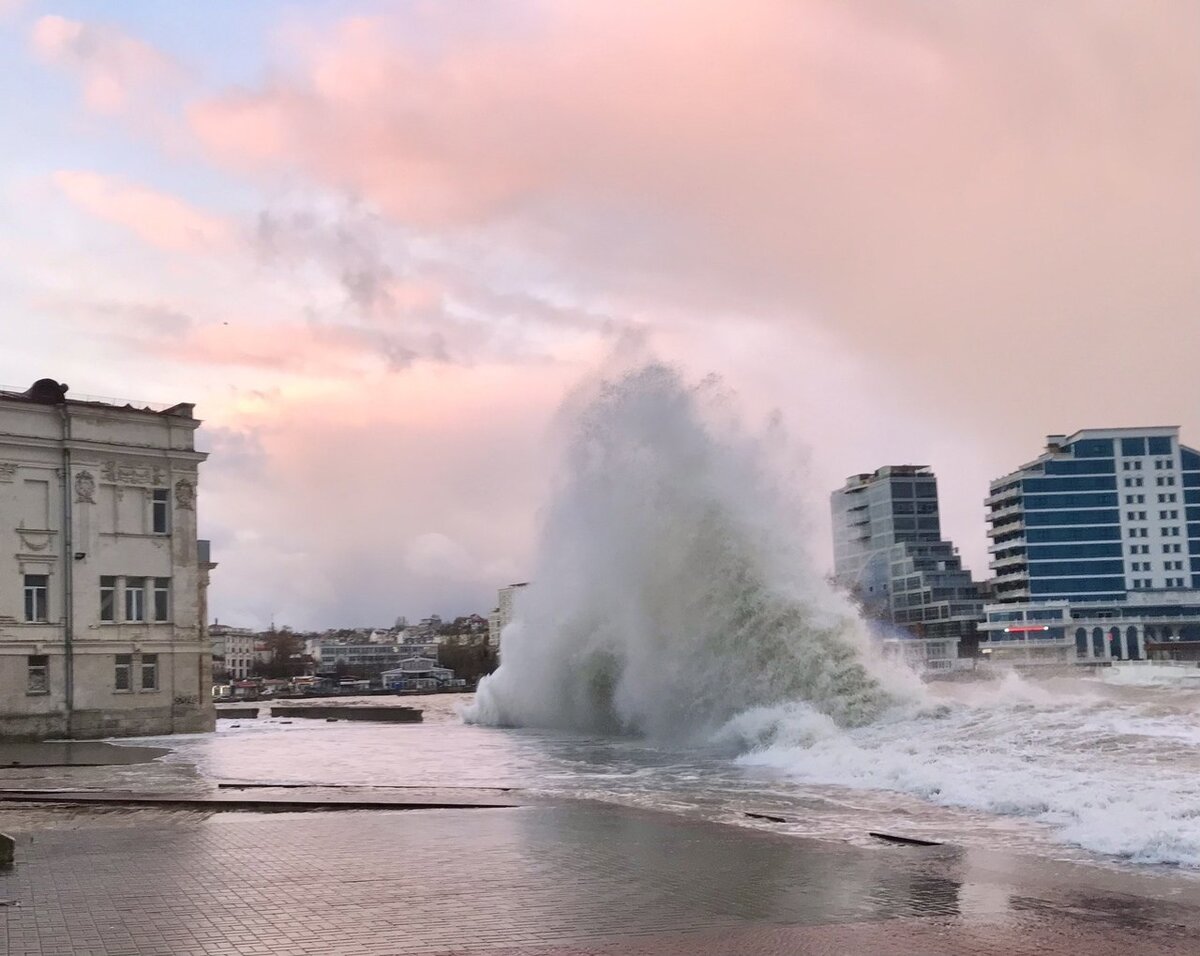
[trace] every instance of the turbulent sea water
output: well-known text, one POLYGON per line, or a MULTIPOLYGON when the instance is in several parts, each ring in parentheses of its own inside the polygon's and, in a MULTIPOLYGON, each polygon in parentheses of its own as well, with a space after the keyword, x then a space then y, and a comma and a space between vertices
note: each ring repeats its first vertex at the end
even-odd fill
POLYGON ((595 799, 772 831, 869 845, 868 831, 882 830, 957 843, 1119 865, 1169 864, 1200 871, 1200 690, 1170 686, 1124 686, 1091 679, 1036 682, 1012 679, 982 684, 933 687, 927 707, 848 729, 808 713, 773 716, 795 728, 792 737, 776 732, 770 743, 746 746, 745 737, 705 745, 653 743, 641 738, 560 730, 488 727, 464 723, 458 710, 471 701, 455 695, 398 700, 424 708, 425 723, 417 725, 222 720, 217 734, 158 739, 174 750, 161 764, 87 769, 90 780, 113 786, 176 790, 221 781, 409 787, 510 787, 539 794, 595 799), (761 812, 787 821, 779 824, 745 816, 761 812))
POLYGON ((998 680, 930 686, 878 658, 870 628, 814 568, 808 556, 802 472, 788 463, 786 437, 778 420, 757 431, 744 427, 716 381, 689 386, 667 367, 650 365, 580 391, 563 413, 563 467, 546 515, 533 580, 503 636, 502 665, 471 702, 445 696, 425 699, 426 724, 410 726, 223 721, 218 734, 169 740, 175 751, 160 768, 107 769, 108 775, 146 781, 190 775, 197 787, 219 780, 382 786, 514 787, 540 793, 599 799, 803 835, 867 843, 870 829, 1127 865, 1174 865, 1200 871, 1200 690, 1182 686, 1183 671, 1163 671, 1161 687, 1150 668, 1106 675, 1108 679, 998 680))

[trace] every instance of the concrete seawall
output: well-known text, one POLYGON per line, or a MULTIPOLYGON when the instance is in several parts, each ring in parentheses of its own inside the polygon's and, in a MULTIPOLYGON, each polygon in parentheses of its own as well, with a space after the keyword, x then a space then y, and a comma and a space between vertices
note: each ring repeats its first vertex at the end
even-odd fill
POLYGON ((271 717, 388 722, 422 722, 422 711, 416 708, 397 706, 365 706, 305 705, 275 705, 270 708, 271 717))

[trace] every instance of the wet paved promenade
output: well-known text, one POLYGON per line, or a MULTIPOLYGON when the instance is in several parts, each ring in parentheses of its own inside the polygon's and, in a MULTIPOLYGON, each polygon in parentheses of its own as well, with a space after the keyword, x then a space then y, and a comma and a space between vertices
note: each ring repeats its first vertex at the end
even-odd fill
POLYGON ((22 819, 16 868, 1 872, 0 949, 11 956, 74 956, 230 954, 611 954, 813 954, 1197 953, 1200 937, 1200 881, 1168 875, 1141 876, 944 847, 851 848, 583 803, 514 808, 316 813, 69 812, 51 809, 0 813, 0 829, 22 819))

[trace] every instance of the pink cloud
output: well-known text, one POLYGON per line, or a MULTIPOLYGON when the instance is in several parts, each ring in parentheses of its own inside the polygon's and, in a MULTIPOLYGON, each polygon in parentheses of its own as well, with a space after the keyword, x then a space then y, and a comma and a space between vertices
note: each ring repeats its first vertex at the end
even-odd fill
MULTIPOLYGON (((1191 92, 1200 86, 1200 7, 1188 4, 1144 6, 1126 14, 1083 0, 1043 6, 1018 19, 984 6, 756 2, 742 4, 672 0, 654 4, 523 4, 500 29, 483 29, 450 5, 425 6, 418 20, 352 19, 301 47, 298 68, 274 71, 270 83, 194 102, 188 119, 203 148, 222 165, 270 178, 285 170, 371 202, 395 223, 442 239, 466 233, 506 243, 518 261, 534 262, 578 296, 616 302, 628 312, 758 316, 803 332, 805 321, 823 322, 853 348, 901 371, 907 387, 939 407, 947 390, 966 397, 940 412, 970 424, 983 414, 1039 420, 1048 402, 1070 402, 1069 417, 1112 415, 1124 399, 1101 377, 1080 376, 1064 395, 1053 357, 1072 349, 1086 328, 1094 360, 1115 368, 1131 361, 1123 334, 1132 315, 1159 342, 1174 338, 1182 318, 1200 309, 1194 266, 1200 243, 1200 118, 1191 92), (1037 345, 1022 387, 998 403, 978 388, 979 349, 997 337, 1037 345)), ((1191 341, 1159 358, 1137 352, 1137 375, 1185 377, 1200 359, 1200 344, 1191 341)))
POLYGON ((176 197, 118 179, 87 171, 60 170, 53 174, 54 183, 69 200, 95 217, 125 228, 150 245, 167 250, 193 252, 213 249, 229 242, 234 234, 231 225, 227 220, 198 209, 176 197))
POLYGON ((46 62, 69 69, 79 77, 82 84, 85 103, 94 112, 111 115, 126 111, 136 99, 177 79, 182 71, 169 57, 142 41, 109 26, 82 22, 56 15, 44 15, 34 22, 30 36, 31 48, 46 62))
POLYGON ((183 336, 146 338, 145 347, 158 357, 180 363, 228 368, 237 367, 330 379, 347 378, 368 370, 386 368, 388 364, 384 344, 367 334, 348 326, 322 326, 314 323, 292 322, 258 323, 251 319, 234 317, 221 323, 191 327, 183 336))

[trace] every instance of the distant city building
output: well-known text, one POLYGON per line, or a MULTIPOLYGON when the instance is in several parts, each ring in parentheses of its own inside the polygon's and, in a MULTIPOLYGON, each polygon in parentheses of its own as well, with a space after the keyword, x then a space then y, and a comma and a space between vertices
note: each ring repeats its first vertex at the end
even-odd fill
POLYGON ((983 616, 982 600, 969 572, 963 568, 955 546, 941 537, 937 484, 933 472, 926 466, 896 465, 849 477, 845 485, 831 494, 836 582, 856 596, 867 616, 896 625, 919 638, 964 642, 966 650, 973 650, 977 625, 983 616))
POLYGON ((1069 436, 1049 435, 1045 453, 991 484, 987 505, 996 601, 1000 603, 1033 600, 1122 601, 1128 591, 1152 589, 1200 588, 1200 453, 1179 444, 1177 427, 1083 430, 1069 436))
POLYGON ((341 665, 351 668, 369 670, 384 670, 396 667, 403 660, 417 656, 417 648, 426 646, 362 644, 323 644, 319 649, 319 663, 322 671, 329 671, 341 665))
POLYGON ((92 738, 212 730, 211 649, 206 631, 206 594, 211 563, 207 542, 196 540, 197 467, 207 456, 193 447, 198 422, 189 403, 157 408, 66 396, 67 387, 44 378, 26 392, 0 391, 0 635, 0 736, 92 738))
POLYGON ((209 628, 215 672, 221 664, 226 676, 231 679, 244 679, 251 676, 255 662, 261 659, 257 650, 257 635, 252 629, 231 627, 214 622, 209 628))
POLYGON ((461 687, 465 685, 465 681, 455 678, 452 670, 439 665, 435 657, 426 658, 416 657, 405 660, 396 668, 381 673, 381 683, 384 688, 395 690, 433 690, 452 687, 461 687))
POLYGON ((1044 454, 991 484, 988 504, 994 593, 981 629, 981 645, 992 658, 1031 662, 1086 662, 1141 659, 1200 660, 1200 453, 1179 443, 1177 426, 1096 429, 1049 436, 1044 454))
POLYGON ((521 582, 499 589, 497 606, 490 614, 488 620, 488 644, 493 648, 499 651, 502 631, 512 621, 515 597, 520 591, 528 586, 528 582, 521 582))

